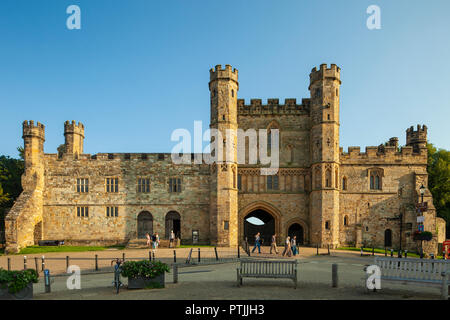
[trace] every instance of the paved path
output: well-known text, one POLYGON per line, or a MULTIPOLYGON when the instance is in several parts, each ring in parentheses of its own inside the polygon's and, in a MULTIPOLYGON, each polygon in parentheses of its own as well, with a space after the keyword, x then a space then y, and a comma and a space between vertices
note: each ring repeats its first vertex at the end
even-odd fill
POLYGON ((294 290, 292 281, 287 279, 244 279, 244 285, 239 288, 236 284, 236 271, 237 263, 230 263, 185 267, 179 269, 179 284, 172 283, 172 273, 166 274, 166 288, 162 289, 142 290, 131 290, 123 289, 118 296, 113 292, 112 283, 113 274, 109 273, 105 274, 81 275, 81 290, 68 290, 66 286, 67 277, 53 277, 52 292, 46 295, 42 281, 35 285, 35 296, 36 300, 43 299, 150 299, 174 300, 197 299, 201 300, 230 299, 238 300, 249 299, 343 299, 347 300, 372 299, 439 299, 440 295, 439 288, 387 283, 382 283, 382 291, 367 294, 363 288, 364 265, 373 263, 373 257, 361 257, 357 254, 349 252, 332 252, 332 256, 316 256, 314 250, 305 250, 299 258, 299 288, 294 290), (331 266, 335 262, 339 267, 339 288, 331 288, 331 266))

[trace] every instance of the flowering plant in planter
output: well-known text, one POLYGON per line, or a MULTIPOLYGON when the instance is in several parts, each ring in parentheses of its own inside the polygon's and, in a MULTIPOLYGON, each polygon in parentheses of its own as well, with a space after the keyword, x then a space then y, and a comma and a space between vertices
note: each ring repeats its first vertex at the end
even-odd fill
POLYGON ((6 289, 7 287, 9 293, 14 294, 24 289, 31 283, 38 283, 38 276, 37 272, 33 269, 29 269, 18 271, 8 271, 0 268, 0 289, 6 289))
POLYGON ((428 241, 432 240, 432 236, 433 237, 432 233, 428 231, 424 231, 420 232, 421 231, 415 231, 414 234, 414 240, 421 240, 428 241))
POLYGON ((139 261, 127 261, 123 263, 121 275, 124 277, 135 278, 154 278, 159 275, 163 274, 165 272, 170 272, 169 266, 161 261, 154 261, 143 260, 139 261))

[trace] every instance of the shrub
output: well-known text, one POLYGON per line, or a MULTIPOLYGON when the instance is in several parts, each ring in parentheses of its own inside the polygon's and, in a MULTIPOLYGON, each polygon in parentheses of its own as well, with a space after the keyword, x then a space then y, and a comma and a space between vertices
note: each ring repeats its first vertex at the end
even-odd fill
POLYGON ((20 271, 8 271, 0 268, 0 288, 4 289, 8 288, 9 293, 13 294, 18 292, 25 288, 30 282, 34 283, 38 283, 38 276, 37 272, 33 269, 28 269, 20 271))
POLYGON ((416 231, 414 234, 414 240, 421 240, 428 241, 432 240, 433 235, 432 234, 431 232, 427 231, 419 232, 421 231, 416 231))
POLYGON ((138 278, 140 277, 145 278, 153 278, 165 272, 170 272, 169 266, 161 261, 154 261, 142 260, 140 261, 126 261, 122 266, 122 270, 121 274, 123 277, 138 278))

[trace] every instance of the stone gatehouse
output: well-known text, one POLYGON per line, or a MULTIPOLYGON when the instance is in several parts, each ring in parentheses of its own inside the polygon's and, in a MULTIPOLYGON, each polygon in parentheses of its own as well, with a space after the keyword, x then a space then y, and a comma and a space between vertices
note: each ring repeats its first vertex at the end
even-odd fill
MULTIPOLYGON (((406 129, 406 146, 399 147, 398 138, 392 138, 385 144, 366 148, 364 153, 357 147, 350 147, 346 153, 339 145, 340 68, 333 64, 329 67, 324 64, 310 73, 310 97, 301 100, 287 99, 282 103, 277 99, 269 99, 263 104, 261 99, 253 99, 248 103, 238 97, 238 71, 227 64, 224 69, 219 65, 210 70, 210 126, 219 130, 256 129, 279 130, 280 168, 274 176, 261 175, 260 164, 237 164, 236 141, 223 141, 231 144, 232 156, 230 161, 220 165, 196 163, 194 153, 190 164, 173 164, 170 153, 100 153, 93 155, 83 153, 84 125, 73 121, 64 123, 65 144, 55 153, 44 153, 45 129, 44 124, 26 121, 22 124, 25 154, 25 172, 22 178, 23 192, 5 219, 7 252, 15 252, 42 239, 60 239, 69 244, 116 244, 142 237, 148 232, 157 232, 165 239, 172 229, 184 243, 209 243, 214 245, 235 247, 247 237, 251 241, 256 231, 261 231, 265 245, 272 234, 276 233, 281 244, 287 235, 295 235, 301 244, 337 247, 346 245, 388 247, 416 250, 419 243, 412 236, 417 227, 417 205, 422 202, 419 190, 421 186, 427 187, 427 126, 406 129), (256 217, 266 223, 261 227, 246 221, 250 217, 256 217)), ((422 201, 427 203, 424 227, 435 236, 425 244, 426 252, 435 252, 446 222, 436 216, 430 191, 426 189, 422 201)))

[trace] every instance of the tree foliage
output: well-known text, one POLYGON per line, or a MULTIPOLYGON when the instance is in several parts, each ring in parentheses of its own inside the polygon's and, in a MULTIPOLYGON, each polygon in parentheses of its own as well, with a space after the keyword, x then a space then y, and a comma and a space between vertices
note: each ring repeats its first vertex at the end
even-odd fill
POLYGON ((429 177, 428 178, 428 186, 433 197, 433 203, 437 211, 438 215, 446 220, 448 227, 450 224, 450 151, 443 149, 437 149, 433 144, 429 143, 427 144, 428 152, 428 165, 427 169, 429 177))

